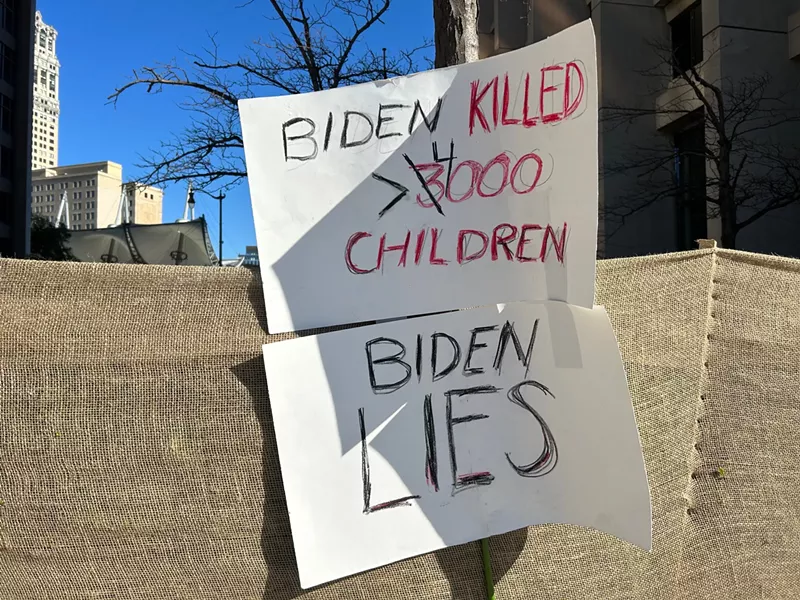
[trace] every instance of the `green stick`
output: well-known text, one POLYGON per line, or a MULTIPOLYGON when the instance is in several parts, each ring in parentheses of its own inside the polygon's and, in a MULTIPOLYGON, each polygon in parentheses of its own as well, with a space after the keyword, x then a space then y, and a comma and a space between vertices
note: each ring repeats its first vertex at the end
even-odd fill
POLYGON ((493 577, 489 551, 488 539, 481 539, 481 549, 486 587, 487 591, 487 600, 496 600, 493 581, 493 577))

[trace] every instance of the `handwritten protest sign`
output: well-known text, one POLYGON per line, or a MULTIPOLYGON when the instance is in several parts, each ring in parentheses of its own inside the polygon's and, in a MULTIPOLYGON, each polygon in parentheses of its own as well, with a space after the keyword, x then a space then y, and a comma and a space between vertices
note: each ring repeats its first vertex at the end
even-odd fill
POLYGON ((241 100, 240 111, 269 327, 273 333, 512 301, 555 299, 590 308, 593 302, 597 223, 598 172, 597 141, 598 122, 595 44, 592 25, 586 21, 533 46, 475 63, 395 79, 309 94, 241 100))
POLYGON ((557 301, 538 304, 511 304, 398 321, 265 345, 264 352, 271 403, 301 585, 305 588, 422 553, 535 524, 568 523, 593 527, 648 549, 651 544, 651 518, 648 486, 637 430, 616 340, 604 309, 580 309, 557 301))

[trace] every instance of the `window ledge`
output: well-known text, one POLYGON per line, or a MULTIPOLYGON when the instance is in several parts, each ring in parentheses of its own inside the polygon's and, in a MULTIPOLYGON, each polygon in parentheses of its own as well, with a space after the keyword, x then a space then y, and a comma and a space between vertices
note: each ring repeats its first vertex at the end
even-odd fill
MULTIPOLYGON (((656 128, 660 130, 665 128, 687 114, 702 107, 702 101, 688 83, 680 78, 673 78, 669 83, 665 91, 658 95, 655 101, 656 115, 656 128)), ((696 67, 700 77, 704 77, 702 64, 696 67)))
POLYGON ((788 54, 790 59, 795 59, 800 57, 800 11, 797 11, 788 17, 787 37, 788 41, 788 54))

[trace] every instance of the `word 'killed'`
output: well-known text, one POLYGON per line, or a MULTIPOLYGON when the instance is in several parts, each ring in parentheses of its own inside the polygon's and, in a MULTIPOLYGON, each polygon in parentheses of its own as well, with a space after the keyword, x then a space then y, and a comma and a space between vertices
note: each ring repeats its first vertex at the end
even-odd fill
POLYGON ((531 93, 531 74, 527 72, 515 90, 510 86, 508 73, 503 76, 502 93, 500 89, 500 77, 496 76, 487 82, 476 80, 471 83, 471 92, 469 110, 469 134, 473 134, 478 126, 485 132, 492 132, 492 127, 509 126, 534 127, 541 123, 546 124, 556 123, 575 114, 581 104, 584 95, 585 77, 581 65, 576 62, 569 62, 564 65, 552 65, 540 69, 538 98, 531 93), (517 115, 510 108, 512 98, 517 99, 521 89, 523 97, 521 109, 517 115), (490 108, 491 126, 486 112, 490 108), (553 81, 560 76, 560 84, 553 81))

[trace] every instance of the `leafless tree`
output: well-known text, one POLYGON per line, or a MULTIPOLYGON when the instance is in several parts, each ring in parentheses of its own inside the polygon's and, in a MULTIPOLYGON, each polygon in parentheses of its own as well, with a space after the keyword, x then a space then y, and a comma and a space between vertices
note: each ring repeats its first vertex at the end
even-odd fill
POLYGON ((237 106, 238 99, 264 95, 293 94, 316 91, 403 75, 416 71, 424 57, 421 52, 431 44, 422 40, 419 47, 388 53, 384 47, 377 51, 365 43, 365 34, 382 23, 393 0, 249 0, 244 6, 264 1, 270 12, 267 18, 277 22, 276 32, 249 45, 235 61, 222 58, 214 36, 210 36, 209 46, 199 53, 185 53, 185 60, 147 66, 135 71, 131 80, 117 88, 108 100, 116 106, 123 94, 135 88, 143 88, 149 93, 159 93, 172 87, 190 92, 179 105, 192 115, 188 126, 171 140, 164 142, 138 165, 145 173, 142 184, 161 185, 190 179, 196 188, 228 189, 247 177, 237 106))
POLYGON ((721 225, 721 246, 735 249, 738 233, 768 213, 800 202, 800 148, 786 144, 785 127, 800 122, 800 108, 791 103, 791 90, 778 91, 769 73, 757 73, 734 81, 729 79, 711 80, 705 77, 703 64, 680 69, 671 48, 653 44, 658 66, 639 74, 657 79, 661 88, 673 77, 674 99, 662 105, 649 108, 610 107, 601 118, 606 128, 626 127, 638 119, 660 117, 679 123, 695 122, 704 131, 703 144, 679 157, 671 144, 634 145, 619 161, 604 166, 603 178, 618 175, 635 176, 635 183, 607 206, 606 218, 613 221, 611 233, 617 230, 627 218, 658 202, 698 203, 709 218, 719 218, 721 225), (698 158, 705 167, 705 179, 696 187, 679 177, 676 162, 698 158))

